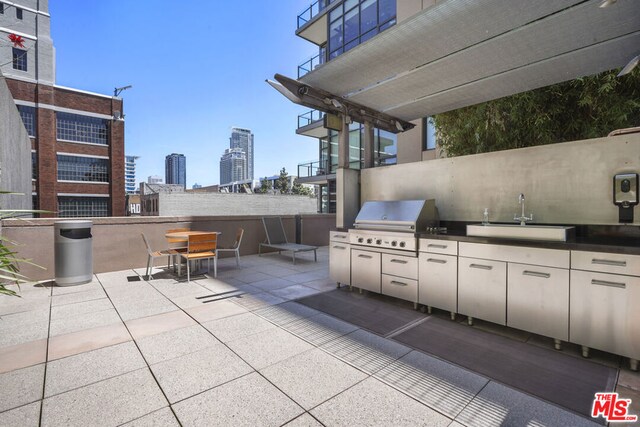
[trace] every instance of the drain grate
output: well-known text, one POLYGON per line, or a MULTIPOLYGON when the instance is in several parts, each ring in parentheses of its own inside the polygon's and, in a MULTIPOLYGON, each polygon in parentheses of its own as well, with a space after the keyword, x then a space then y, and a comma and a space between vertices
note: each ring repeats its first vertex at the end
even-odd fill
POLYGON ((136 276, 127 276, 127 278, 128 282, 132 282, 141 281, 141 280, 140 276, 134 275, 136 276))

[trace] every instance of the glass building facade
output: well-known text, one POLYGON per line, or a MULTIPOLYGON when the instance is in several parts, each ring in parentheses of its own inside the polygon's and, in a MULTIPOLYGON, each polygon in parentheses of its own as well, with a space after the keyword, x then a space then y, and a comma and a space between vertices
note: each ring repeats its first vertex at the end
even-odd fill
POLYGON ((186 188, 186 157, 182 154, 173 153, 166 156, 165 161, 165 184, 179 184, 186 188))

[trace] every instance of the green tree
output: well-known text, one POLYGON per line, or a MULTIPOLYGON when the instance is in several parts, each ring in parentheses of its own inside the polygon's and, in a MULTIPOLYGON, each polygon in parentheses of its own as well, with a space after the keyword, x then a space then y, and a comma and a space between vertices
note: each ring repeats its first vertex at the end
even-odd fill
POLYGON ((640 126, 640 69, 636 68, 633 73, 617 78, 618 70, 611 71, 577 79, 433 116, 439 144, 448 157, 458 156, 606 136, 612 130, 629 127, 640 126))
POLYGON ((306 187, 299 183, 298 179, 296 178, 293 183, 291 193, 296 195, 300 195, 309 196, 313 195, 313 191, 310 188, 306 187))
POLYGON ((288 174, 286 171, 285 167, 283 167, 280 172, 280 176, 276 179, 274 188, 279 191, 282 194, 288 194, 290 191, 290 187, 288 174))
POLYGON ((256 188, 256 192, 261 193, 268 193, 272 188, 270 183, 266 176, 265 177, 261 179, 261 185, 257 190, 256 188))

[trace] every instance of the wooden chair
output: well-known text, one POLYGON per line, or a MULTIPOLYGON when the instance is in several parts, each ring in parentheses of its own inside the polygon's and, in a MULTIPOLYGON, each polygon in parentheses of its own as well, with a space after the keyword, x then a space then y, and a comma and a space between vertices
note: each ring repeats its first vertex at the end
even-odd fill
POLYGON ((167 250, 153 251, 150 246, 148 241, 144 233, 141 233, 142 238, 146 247, 148 254, 148 259, 146 273, 145 275, 148 277, 148 280, 152 280, 153 278, 150 271, 153 266, 152 260, 156 258, 160 258, 166 256, 168 257, 169 263, 173 255, 167 250))
POLYGON ((216 249, 216 259, 218 256, 218 252, 222 252, 224 251, 231 252, 235 252, 236 263, 239 268, 239 251, 242 239, 244 232, 244 228, 238 228, 236 235, 235 241, 231 247, 223 247, 216 249))
POLYGON ((217 259, 216 255, 217 239, 217 233, 205 233, 207 234, 191 235, 189 236, 188 241, 187 252, 181 253, 179 255, 186 260, 187 268, 187 278, 190 283, 190 261, 193 260, 207 259, 208 263, 208 269, 210 266, 210 259, 214 258, 214 277, 217 277, 217 259))
MULTIPOLYGON (((169 250, 172 254, 172 255, 169 261, 173 263, 174 269, 175 271, 175 265, 174 256, 178 256, 179 254, 187 251, 187 242, 182 238, 171 237, 167 237, 167 241, 169 245, 169 250)), ((175 229, 171 229, 166 231, 166 233, 183 232, 190 231, 190 228, 177 228, 175 229)))

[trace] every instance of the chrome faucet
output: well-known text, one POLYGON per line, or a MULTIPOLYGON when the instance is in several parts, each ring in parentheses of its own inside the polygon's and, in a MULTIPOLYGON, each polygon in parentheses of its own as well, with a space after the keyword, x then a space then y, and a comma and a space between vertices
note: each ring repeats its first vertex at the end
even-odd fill
POLYGON ((526 225, 526 221, 533 221, 533 215, 531 212, 530 217, 526 217, 525 214, 525 197, 523 193, 520 193, 518 197, 519 204, 521 205, 521 215, 520 217, 516 216, 518 214, 514 214, 514 220, 516 221, 520 221, 520 226, 524 226, 526 225))

